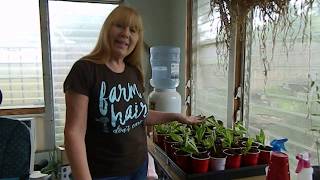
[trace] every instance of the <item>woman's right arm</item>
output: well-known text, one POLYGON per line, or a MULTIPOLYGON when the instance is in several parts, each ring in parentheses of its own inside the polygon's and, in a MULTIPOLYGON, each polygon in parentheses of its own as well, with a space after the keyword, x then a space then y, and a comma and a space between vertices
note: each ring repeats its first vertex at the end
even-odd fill
POLYGON ((87 121, 88 105, 89 100, 87 96, 71 91, 67 91, 65 95, 66 105, 66 120, 64 132, 65 138, 65 145, 66 151, 71 167, 72 171, 73 179, 80 180, 92 180, 89 170, 87 159, 85 143, 85 137, 87 125, 87 121))

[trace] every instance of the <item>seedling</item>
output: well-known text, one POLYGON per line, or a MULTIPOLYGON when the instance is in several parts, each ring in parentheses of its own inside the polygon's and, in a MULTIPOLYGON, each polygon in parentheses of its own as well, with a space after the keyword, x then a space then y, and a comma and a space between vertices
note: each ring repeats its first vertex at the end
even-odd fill
POLYGON ((179 150, 180 150, 188 154, 190 154, 199 153, 199 152, 196 146, 194 139, 189 137, 190 136, 185 136, 184 139, 183 143, 179 150))
POLYGON ((263 129, 260 129, 260 133, 257 135, 256 136, 256 141, 263 145, 264 147, 265 143, 265 137, 266 139, 265 134, 263 129))
POLYGON ((206 126, 203 124, 199 124, 201 125, 196 125, 195 128, 195 133, 196 131, 195 137, 198 144, 202 144, 202 143, 204 136, 204 135, 206 131, 206 126))
POLYGON ((250 150, 252 148, 253 138, 249 137, 247 141, 246 142, 245 146, 243 150, 243 154, 247 154, 250 150))
POLYGON ((209 149, 213 149, 214 153, 215 153, 217 152, 215 144, 216 139, 216 135, 214 133, 210 135, 205 139, 203 140, 203 144, 205 147, 205 148, 209 150, 209 149))
POLYGON ((234 141, 233 131, 230 129, 225 129, 224 134, 224 140, 222 144, 224 148, 231 148, 232 145, 234 141))

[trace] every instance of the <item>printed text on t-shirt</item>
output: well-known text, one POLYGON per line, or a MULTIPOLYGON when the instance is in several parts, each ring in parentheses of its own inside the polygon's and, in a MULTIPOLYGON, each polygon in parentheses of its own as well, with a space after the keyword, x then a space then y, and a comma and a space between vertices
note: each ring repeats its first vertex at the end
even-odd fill
POLYGON ((108 118, 106 118, 108 111, 110 111, 111 124, 112 128, 112 132, 116 134, 122 133, 126 133, 139 125, 143 122, 141 118, 146 118, 148 112, 147 105, 143 101, 135 102, 129 102, 135 98, 144 99, 142 95, 139 91, 136 84, 127 83, 126 87, 120 84, 114 86, 110 88, 109 94, 105 94, 107 90, 105 81, 102 80, 99 95, 99 112, 103 116, 97 120, 105 124, 104 131, 106 132, 110 132, 109 126, 105 123, 110 123, 108 118), (117 112, 114 106, 118 103, 122 103, 126 104, 125 110, 121 112, 117 112), (128 126, 128 122, 132 120, 135 122, 129 124, 128 126))

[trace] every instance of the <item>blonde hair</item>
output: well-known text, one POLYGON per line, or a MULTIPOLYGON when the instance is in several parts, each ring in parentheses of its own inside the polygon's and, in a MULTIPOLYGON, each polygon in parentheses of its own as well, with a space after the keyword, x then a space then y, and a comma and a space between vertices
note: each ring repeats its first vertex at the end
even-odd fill
POLYGON ((125 57, 124 61, 126 64, 135 68, 138 70, 138 78, 143 87, 144 81, 141 61, 143 58, 143 50, 144 46, 143 35, 143 28, 142 19, 138 12, 134 9, 130 7, 124 5, 120 5, 111 12, 109 16, 105 20, 100 32, 98 40, 93 50, 87 55, 81 58, 82 59, 93 61, 97 63, 105 63, 111 59, 112 52, 111 49, 111 43, 108 37, 109 33, 113 24, 119 23, 125 26, 133 27, 138 32, 139 38, 137 42, 136 46, 132 52, 126 57, 125 57))

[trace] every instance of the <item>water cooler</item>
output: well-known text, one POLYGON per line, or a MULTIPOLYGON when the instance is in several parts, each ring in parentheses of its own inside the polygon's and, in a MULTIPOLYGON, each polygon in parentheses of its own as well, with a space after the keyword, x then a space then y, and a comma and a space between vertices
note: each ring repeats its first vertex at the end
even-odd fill
POLYGON ((152 69, 152 78, 150 81, 151 86, 155 89, 149 94, 149 108, 153 110, 161 111, 166 112, 172 112, 181 113, 181 98, 180 94, 176 90, 176 88, 179 84, 179 74, 180 52, 180 48, 176 47, 164 46, 154 46, 156 47, 151 47, 150 52, 150 61, 152 69))

